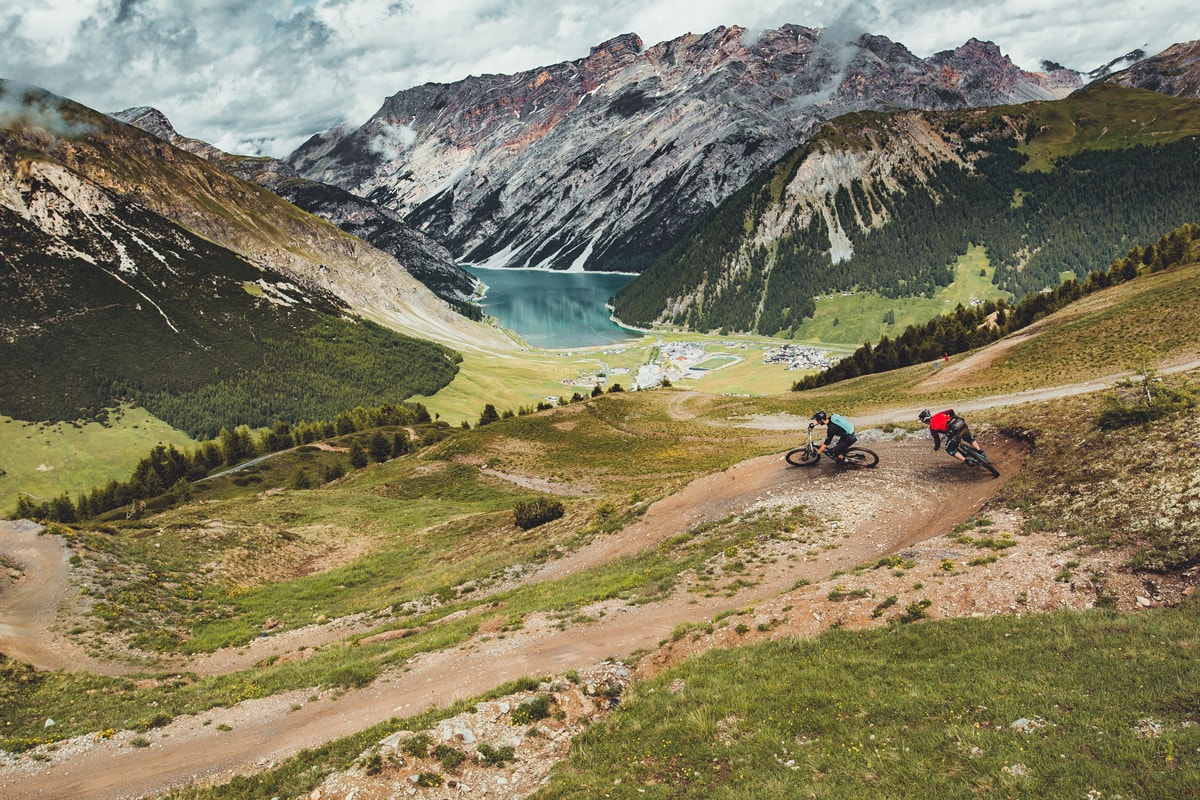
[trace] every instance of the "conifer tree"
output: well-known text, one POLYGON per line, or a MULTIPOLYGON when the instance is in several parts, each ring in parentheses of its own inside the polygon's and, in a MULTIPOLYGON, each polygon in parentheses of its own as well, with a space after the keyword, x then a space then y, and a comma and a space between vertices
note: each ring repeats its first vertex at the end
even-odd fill
POLYGON ((351 444, 349 451, 350 464, 356 469, 360 469, 364 467, 368 464, 368 456, 365 450, 356 439, 351 444))
POLYGON ((499 421, 500 417, 494 405, 489 403, 485 405, 478 422, 478 426, 482 427, 483 426, 494 422, 499 421))
POLYGON ((381 432, 377 431, 371 436, 369 447, 369 454, 371 459, 378 463, 386 462, 391 456, 392 452, 392 446, 381 432))

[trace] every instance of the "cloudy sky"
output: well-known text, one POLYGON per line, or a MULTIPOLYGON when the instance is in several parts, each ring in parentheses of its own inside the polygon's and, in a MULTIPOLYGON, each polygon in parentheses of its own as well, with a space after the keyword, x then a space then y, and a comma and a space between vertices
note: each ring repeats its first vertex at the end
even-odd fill
POLYGON ((485 73, 505 74, 586 56, 591 47, 622 33, 637 33, 648 46, 683 35, 735 24, 756 31, 791 23, 812 27, 845 26, 890 37, 920 56, 955 47, 972 37, 994 42, 1022 68, 1035 69, 1046 59, 1086 72, 1138 47, 1153 55, 1176 42, 1200 39, 1200 22, 1193 0, 729 0, 255 0, 0 0, 0 78, 36 85, 107 113, 145 104, 163 110, 179 132, 239 153, 284 156, 311 134, 344 122, 362 124, 389 95, 424 82, 450 82, 485 73))

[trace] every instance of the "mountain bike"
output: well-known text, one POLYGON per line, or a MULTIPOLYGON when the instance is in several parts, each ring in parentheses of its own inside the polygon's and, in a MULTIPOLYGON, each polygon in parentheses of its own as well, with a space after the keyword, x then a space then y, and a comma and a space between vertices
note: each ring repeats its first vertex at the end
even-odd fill
POLYGON ((1000 473, 990 460, 983 450, 972 444, 964 441, 959 443, 957 449, 962 453, 966 460, 965 463, 970 466, 977 466, 986 470, 991 473, 994 477, 1000 477, 1000 473))
MULTIPOLYGON (((826 450, 823 454, 826 458, 841 466, 874 468, 880 459, 876 453, 863 447, 852 446, 844 453, 844 460, 838 460, 826 450)), ((809 425, 808 440, 804 446, 790 450, 784 455, 787 463, 794 466, 815 466, 822 456, 822 452, 818 451, 818 444, 812 437, 813 426, 809 425)))

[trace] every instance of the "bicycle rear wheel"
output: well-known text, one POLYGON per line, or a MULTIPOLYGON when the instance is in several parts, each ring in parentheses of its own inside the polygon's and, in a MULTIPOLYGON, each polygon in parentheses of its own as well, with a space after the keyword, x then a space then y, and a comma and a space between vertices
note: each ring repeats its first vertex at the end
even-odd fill
POLYGON ((959 445, 959 449, 967 459, 973 459, 976 465, 981 467, 991 473, 995 477, 1000 477, 999 471, 990 461, 984 452, 974 446, 964 442, 959 445))
POLYGON ((875 467, 878 463, 879 459, 878 455, 874 452, 865 448, 857 447, 852 447, 847 450, 845 454, 845 463, 853 466, 870 468, 875 467))

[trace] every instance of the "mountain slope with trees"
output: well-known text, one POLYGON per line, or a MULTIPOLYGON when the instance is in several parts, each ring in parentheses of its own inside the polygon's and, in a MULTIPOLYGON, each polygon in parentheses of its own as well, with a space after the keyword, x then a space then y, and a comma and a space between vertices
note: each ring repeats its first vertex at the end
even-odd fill
POLYGON ((724 329, 788 335, 813 311, 817 295, 863 289, 891 297, 927 296, 952 280, 954 263, 973 245, 982 246, 996 269, 996 286, 1018 297, 1057 286, 1065 274, 1082 278, 1122 255, 1137 242, 1153 240, 1200 216, 1200 102, 1101 84, 1062 100, 964 111, 850 115, 828 123, 814 139, 750 182, 681 242, 616 294, 615 315, 629 325, 669 324, 702 331, 724 329))
MULTIPOLYGON (((419 307, 413 288, 456 317, 413 279, 384 287, 368 270, 404 272, 382 252, 353 254, 366 246, 276 198, 144 133, 46 93, 26 91, 18 95, 25 112, 4 118, 0 131, 0 343, 5 380, 0 381, 0 412, 19 419, 45 421, 95 419, 122 402, 135 402, 191 436, 215 436, 220 428, 332 417, 359 404, 397 403, 415 394, 433 394, 453 378, 459 356, 445 347, 400 334, 357 315, 373 305, 364 293, 408 292, 407 308, 419 307), (212 241, 219 234, 240 252, 212 241)), ((391 311, 404 309, 398 296, 391 311)))

